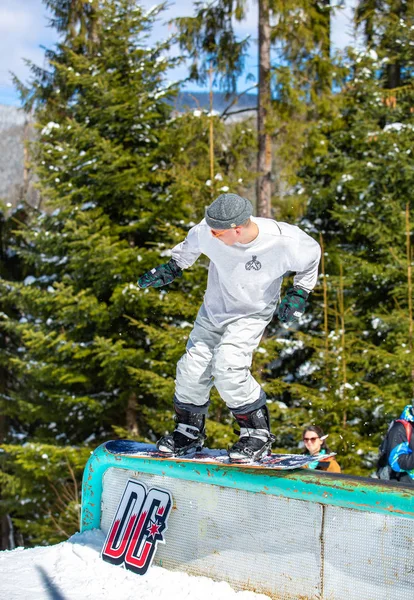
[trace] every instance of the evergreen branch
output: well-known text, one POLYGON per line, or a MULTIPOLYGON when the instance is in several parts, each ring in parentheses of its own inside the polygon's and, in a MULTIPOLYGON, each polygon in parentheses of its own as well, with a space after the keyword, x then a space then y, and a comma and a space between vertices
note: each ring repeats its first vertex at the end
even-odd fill
POLYGON ((398 301, 397 297, 395 295, 393 298, 396 305, 399 311, 402 311, 403 310, 401 306, 398 301))
MULTIPOLYGON (((229 105, 223 112, 220 116, 222 120, 226 115, 232 106, 234 106, 243 95, 247 93, 251 90, 257 88, 257 84, 254 85, 249 88, 248 88, 236 96, 229 105)), ((252 110, 256 110, 257 112, 257 106, 251 109, 241 109, 237 111, 233 111, 229 114, 235 114, 252 110)))
POLYGON ((257 107, 254 107, 250 108, 240 109, 227 114, 226 118, 236 114, 247 112, 257 112, 257 107))
POLYGON ((404 263, 400 260, 396 254, 394 249, 391 247, 388 248, 391 254, 398 264, 403 268, 405 267, 404 263))
POLYGON ((405 85, 394 88, 383 88, 382 93, 383 91, 383 94, 390 97, 397 96, 400 94, 404 96, 405 94, 414 89, 414 85, 411 83, 405 85))

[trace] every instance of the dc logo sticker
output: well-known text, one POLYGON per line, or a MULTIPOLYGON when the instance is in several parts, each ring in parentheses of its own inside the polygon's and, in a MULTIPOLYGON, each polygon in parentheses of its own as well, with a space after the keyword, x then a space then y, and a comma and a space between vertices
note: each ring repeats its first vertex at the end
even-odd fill
POLYGON ((252 269, 257 271, 261 269, 262 265, 261 264, 257 259, 257 256, 253 255, 252 258, 252 260, 247 262, 245 265, 245 269, 248 270, 252 270, 252 269))
POLYGON ((172 499, 169 492, 158 488, 147 489, 143 483, 130 479, 127 483, 109 531, 106 538, 101 555, 102 559, 115 565, 124 564, 126 568, 141 575, 145 574, 152 562, 158 543, 165 543, 163 533, 167 528, 167 521, 172 505, 172 499))

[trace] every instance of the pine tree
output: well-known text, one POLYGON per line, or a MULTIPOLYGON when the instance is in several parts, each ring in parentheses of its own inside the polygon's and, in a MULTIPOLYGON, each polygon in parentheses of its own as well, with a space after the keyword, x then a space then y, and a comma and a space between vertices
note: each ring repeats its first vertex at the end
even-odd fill
POLYGON ((64 36, 65 43, 78 50, 87 49, 92 49, 98 41, 99 31, 99 0, 45 0, 45 4, 52 11, 51 26, 64 36))
MULTIPOLYGON (((351 52, 349 59, 349 74, 339 98, 341 110, 338 118, 322 121, 312 130, 307 147, 307 159, 302 168, 302 178, 308 199, 308 211, 302 225, 317 234, 322 233, 326 253, 328 337, 325 332, 322 291, 316 293, 312 302, 313 309, 296 335, 296 349, 276 366, 272 374, 280 375, 285 384, 278 387, 286 401, 289 417, 296 413, 298 421, 320 424, 330 431, 342 465, 353 474, 369 474, 374 466, 378 446, 389 422, 412 397, 412 361, 410 347, 411 314, 409 268, 412 258, 407 250, 413 209, 411 197, 413 124, 411 81, 413 60, 412 20, 396 22, 390 17, 390 26, 401 46, 401 90, 391 102, 388 90, 388 56, 380 43, 381 55, 372 49, 361 53, 351 52)), ((291 348, 295 342, 288 338, 291 348)))
MULTIPOLYGON (((194 17, 182 17, 175 20, 180 32, 180 47, 187 52, 192 60, 190 78, 199 83, 205 83, 209 68, 213 69, 215 77, 226 92, 235 94, 237 87, 237 79, 244 71, 244 62, 249 46, 249 39, 238 40, 234 30, 233 20, 240 21, 245 18, 248 5, 246 1, 222 0, 203 5, 196 3, 194 17)), ((257 167, 258 172, 256 197, 258 214, 262 216, 270 216, 271 204, 271 170, 272 164, 270 146, 271 142, 269 123, 271 107, 270 40, 270 6, 268 0, 260 0, 259 5, 258 32, 259 55, 258 84, 258 118, 257 122, 258 140, 257 167)))
POLYGON ((411 2, 406 0, 387 0, 381 3, 374 0, 359 0, 355 13, 355 21, 358 28, 362 29, 366 43, 369 48, 374 48, 381 54, 386 53, 387 60, 384 70, 384 86, 391 90, 399 88, 404 77, 403 71, 405 67, 405 56, 400 53, 405 54, 404 43, 398 36, 402 27, 413 18, 413 6, 411 2))
MULTIPOLYGON (((325 110, 331 109, 331 91, 334 69, 338 70, 330 56, 330 17, 332 9, 329 2, 310 2, 299 0, 287 3, 277 1, 259 0, 258 5, 258 66, 257 81, 258 95, 257 118, 257 169, 256 204, 258 216, 268 217, 272 215, 272 197, 284 198, 284 190, 292 185, 293 162, 297 164, 308 118, 317 118, 323 105, 325 110), (271 58, 271 51, 276 58, 271 58)), ((180 46, 191 58, 190 79, 202 84, 206 83, 209 69, 213 69, 215 81, 228 93, 236 93, 238 77, 244 72, 244 62, 250 47, 249 39, 237 39, 234 27, 235 21, 242 21, 246 16, 249 5, 247 1, 222 0, 205 4, 195 2, 195 16, 175 19, 180 32, 180 46)), ((295 203, 302 204, 299 197, 295 203)), ((284 213, 290 212, 283 206, 284 213)))
POLYGON ((154 303, 154 295, 141 294, 132 283, 142 271, 157 263, 164 244, 170 247, 178 235, 172 225, 188 217, 188 210, 169 192, 173 183, 170 150, 176 147, 165 138, 174 133, 169 125, 171 105, 166 102, 173 92, 165 83, 165 73, 171 62, 165 58, 168 42, 147 48, 146 35, 156 14, 146 17, 136 5, 126 0, 117 3, 103 2, 99 18, 105 35, 90 53, 63 43, 50 56, 48 77, 34 67, 34 81, 27 97, 36 99, 39 136, 32 151, 47 208, 22 235, 27 246, 19 252, 32 273, 25 284, 8 289, 8 298, 18 306, 24 318, 13 325, 22 342, 23 351, 15 355, 13 362, 22 386, 12 394, 13 411, 22 427, 23 448, 5 444, 8 455, 7 467, 3 473, 5 494, 31 498, 31 503, 23 506, 25 543, 49 541, 56 526, 67 533, 75 531, 75 520, 62 512, 62 519, 71 523, 67 528, 59 520, 53 502, 66 486, 66 481, 77 478, 89 452, 87 443, 110 436, 113 427, 125 428, 131 434, 147 433, 144 402, 151 406, 158 393, 133 377, 130 370, 141 368, 148 373, 146 333, 128 324, 133 317, 153 323, 165 319, 160 299, 154 303), (41 506, 44 513, 38 517, 29 513, 41 506), (38 477, 32 477, 36 462, 41 469, 38 477))
MULTIPOLYGON (((12 361, 14 355, 19 352, 20 344, 19 336, 15 332, 11 323, 21 317, 14 304, 10 302, 6 294, 0 294, 0 444, 9 439, 18 440, 20 433, 18 424, 12 404, 12 394, 20 389, 19 378, 13 366, 12 361)), ((16 282, 23 280, 25 272, 24 267, 14 248, 17 244, 16 236, 13 231, 27 227, 28 214, 23 204, 19 206, 11 211, 4 206, 0 207, 0 280, 8 280, 11 286, 16 282)), ((2 493, 3 485, 0 486, 0 549, 11 549, 15 543, 9 514, 10 510, 9 502, 4 498, 2 493)), ((1 472, 0 473, 0 484, 2 483, 1 472)))
MULTIPOLYGON (((7 440, 1 474, 5 496, 12 506, 16 494, 23 502, 13 510, 13 519, 23 533, 25 544, 53 542, 77 530, 79 479, 91 447, 116 435, 153 442, 171 425, 175 364, 184 350, 189 327, 203 298, 207 264, 201 260, 176 283, 163 290, 139 290, 135 282, 143 272, 168 259, 171 247, 184 238, 193 220, 201 218, 214 194, 231 187, 249 185, 252 177, 244 163, 251 152, 252 130, 245 125, 216 123, 214 144, 215 178, 209 181, 208 148, 210 116, 199 111, 186 115, 173 115, 174 89, 165 83, 166 73, 172 63, 166 56, 168 41, 148 48, 146 36, 157 13, 144 14, 132 1, 103 2, 97 17, 103 33, 91 50, 64 42, 47 55, 50 60, 47 72, 34 67, 32 86, 24 92, 28 107, 35 101, 38 139, 31 149, 46 208, 20 236, 24 247, 18 252, 30 271, 24 285, 3 286, 9 300, 17 305, 23 318, 12 325, 22 344, 12 361, 22 386, 12 394, 14 414, 18 420, 23 448, 14 444, 11 436, 7 440)), ((228 435, 229 425, 211 424, 213 440, 228 435)))

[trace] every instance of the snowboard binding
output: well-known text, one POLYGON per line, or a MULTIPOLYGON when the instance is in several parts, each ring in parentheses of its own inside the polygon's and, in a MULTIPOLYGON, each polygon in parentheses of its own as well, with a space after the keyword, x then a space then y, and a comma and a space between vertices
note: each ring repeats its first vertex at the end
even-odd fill
POLYGON ((202 449, 206 437, 205 432, 205 414, 196 413, 179 408, 175 406, 176 413, 175 418, 177 425, 173 433, 163 436, 157 443, 157 449, 161 452, 173 456, 192 456, 202 449))
POLYGON ((271 447, 275 440, 275 436, 270 431, 270 420, 267 405, 245 414, 234 414, 236 420, 240 426, 240 438, 228 451, 229 457, 231 462, 240 463, 247 463, 259 461, 266 456, 271 455, 271 447))

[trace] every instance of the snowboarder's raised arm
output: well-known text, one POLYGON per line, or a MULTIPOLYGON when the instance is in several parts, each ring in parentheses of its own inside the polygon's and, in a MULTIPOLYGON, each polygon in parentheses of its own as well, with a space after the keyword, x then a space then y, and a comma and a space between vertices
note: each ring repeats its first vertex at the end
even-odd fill
POLYGON ((143 289, 150 287, 158 288, 169 284, 177 278, 182 276, 182 269, 191 266, 197 259, 201 252, 198 246, 198 235, 197 226, 195 226, 189 232, 185 240, 172 249, 172 259, 167 263, 162 264, 150 270, 138 279, 138 286, 143 289))
POLYGON ((172 250, 172 258, 182 270, 193 265, 200 255, 201 251, 199 245, 199 231, 201 223, 191 228, 185 240, 177 245, 172 250))
POLYGON ((306 306, 306 300, 316 284, 318 276, 318 270, 321 254, 319 243, 297 227, 294 227, 295 235, 288 246, 287 251, 289 254, 289 267, 290 271, 295 272, 294 281, 294 285, 289 289, 279 305, 278 312, 279 319, 285 323, 296 321, 304 314, 306 306))

